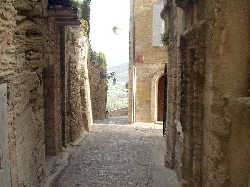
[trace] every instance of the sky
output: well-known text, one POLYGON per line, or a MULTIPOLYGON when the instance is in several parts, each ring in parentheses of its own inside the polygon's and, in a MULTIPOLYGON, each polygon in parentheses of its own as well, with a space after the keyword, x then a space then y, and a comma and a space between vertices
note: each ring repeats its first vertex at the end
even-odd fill
POLYGON ((91 46, 94 51, 99 52, 103 52, 106 56, 108 68, 110 66, 115 66, 120 64, 129 63, 129 32, 130 4, 130 0, 110 0, 106 1, 102 0, 91 0, 91 4, 90 27, 90 34, 91 46), (113 27, 117 25, 120 30, 118 35, 113 33, 113 27))

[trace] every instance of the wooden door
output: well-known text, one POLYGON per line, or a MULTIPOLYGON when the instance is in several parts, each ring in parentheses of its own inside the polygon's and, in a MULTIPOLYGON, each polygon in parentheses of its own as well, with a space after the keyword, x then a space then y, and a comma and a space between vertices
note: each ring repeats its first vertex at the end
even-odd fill
POLYGON ((165 83, 163 75, 159 80, 158 85, 158 107, 157 112, 158 110, 157 115, 157 121, 163 121, 164 107, 164 85, 165 83))

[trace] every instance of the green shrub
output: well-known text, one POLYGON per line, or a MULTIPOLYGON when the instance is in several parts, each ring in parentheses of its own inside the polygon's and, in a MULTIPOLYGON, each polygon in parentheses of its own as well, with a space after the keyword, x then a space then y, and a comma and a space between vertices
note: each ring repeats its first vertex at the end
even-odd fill
POLYGON ((162 43, 164 46, 168 46, 170 41, 170 36, 168 31, 167 31, 163 33, 161 37, 162 43))

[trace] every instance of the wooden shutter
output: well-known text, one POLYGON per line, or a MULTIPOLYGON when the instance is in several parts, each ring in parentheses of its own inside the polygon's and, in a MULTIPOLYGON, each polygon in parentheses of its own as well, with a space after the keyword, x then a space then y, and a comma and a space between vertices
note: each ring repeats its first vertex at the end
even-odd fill
POLYGON ((157 47, 163 46, 162 42, 161 41, 161 35, 163 34, 164 30, 164 22, 161 18, 160 14, 164 6, 162 5, 164 4, 156 4, 154 5, 153 6, 153 25, 152 29, 153 27, 152 36, 152 46, 159 46, 157 47))

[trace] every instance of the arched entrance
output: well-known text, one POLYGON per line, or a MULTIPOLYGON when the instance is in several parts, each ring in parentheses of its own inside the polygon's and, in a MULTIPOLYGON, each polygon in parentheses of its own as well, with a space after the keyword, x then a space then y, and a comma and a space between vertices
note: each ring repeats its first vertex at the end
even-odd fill
POLYGON ((163 121, 164 107, 164 87, 165 83, 164 76, 163 76, 159 79, 158 86, 158 99, 157 103, 158 101, 157 108, 157 121, 163 121))
MULTIPOLYGON (((154 77, 153 75, 152 84, 151 101, 151 106, 152 122, 156 123, 159 122, 158 117, 158 100, 159 94, 160 94, 160 97, 162 97, 161 93, 159 93, 159 87, 163 87, 161 86, 163 85, 159 86, 159 83, 163 84, 162 83, 161 79, 162 79, 164 80, 163 75, 164 77, 164 67, 162 67, 162 69, 155 73, 154 77)), ((164 97, 164 86, 163 88, 163 99, 164 97)), ((164 84, 164 81, 163 82, 164 84)), ((164 103, 164 100, 163 101, 164 103)))

